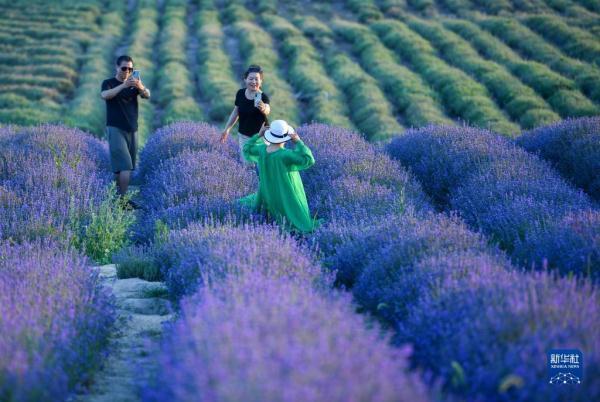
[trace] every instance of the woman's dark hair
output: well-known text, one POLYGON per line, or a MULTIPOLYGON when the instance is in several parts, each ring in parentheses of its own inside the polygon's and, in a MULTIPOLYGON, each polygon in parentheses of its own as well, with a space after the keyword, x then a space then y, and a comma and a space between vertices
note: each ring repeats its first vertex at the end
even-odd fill
POLYGON ((244 79, 246 79, 250 73, 254 72, 259 74, 262 80, 263 76, 263 72, 262 68, 259 65, 251 64, 244 73, 244 79))
POLYGON ((133 60, 130 56, 126 55, 120 55, 116 60, 116 65, 119 66, 120 66, 122 62, 132 62, 133 64, 133 60))

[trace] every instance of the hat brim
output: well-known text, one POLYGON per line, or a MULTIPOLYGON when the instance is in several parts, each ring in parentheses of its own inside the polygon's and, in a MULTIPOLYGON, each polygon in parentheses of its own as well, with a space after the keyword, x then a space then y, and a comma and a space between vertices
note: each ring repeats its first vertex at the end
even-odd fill
MULTIPOLYGON (((276 144, 283 143, 288 141, 292 139, 290 136, 286 134, 285 136, 280 138, 273 135, 270 130, 266 130, 264 136, 265 140, 269 142, 269 143, 276 144)), ((292 128, 290 127, 292 133, 294 132, 292 128)))

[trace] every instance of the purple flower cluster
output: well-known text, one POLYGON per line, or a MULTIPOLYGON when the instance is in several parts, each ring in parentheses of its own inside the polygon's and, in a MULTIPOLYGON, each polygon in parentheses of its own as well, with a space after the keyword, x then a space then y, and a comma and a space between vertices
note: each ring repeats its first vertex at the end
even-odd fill
POLYGON ((106 143, 78 129, 60 125, 45 124, 31 127, 6 126, 0 127, 0 142, 3 151, 11 149, 20 149, 32 153, 50 156, 58 162, 62 162, 80 169, 93 169, 105 171, 110 171, 109 161, 106 143))
POLYGON ((420 210, 429 210, 430 206, 419 184, 396 162, 377 151, 374 145, 368 143, 358 134, 346 129, 320 124, 311 124, 299 127, 298 132, 303 140, 311 149, 315 158, 315 165, 302 173, 302 175, 311 213, 327 220, 343 220, 374 219, 392 213, 401 213, 408 207, 420 210))
POLYGON ((354 252, 353 248, 358 242, 364 246, 355 248, 359 250, 366 245, 371 246, 367 255, 355 255, 353 267, 355 274, 355 283, 353 291, 358 302, 365 308, 375 313, 383 319, 391 323, 396 323, 403 319, 407 309, 405 305, 419 294, 427 291, 416 283, 411 283, 406 277, 422 259, 446 255, 458 252, 475 252, 491 256, 497 254, 498 259, 504 258, 501 254, 492 250, 480 235, 472 232, 456 219, 434 214, 425 218, 417 218, 410 216, 402 216, 371 228, 352 241, 344 244, 335 260, 344 270, 343 262, 354 252))
POLYGON ((202 150, 206 151, 223 153, 235 159, 239 159, 239 152, 233 141, 229 141, 225 144, 219 144, 220 133, 216 127, 205 123, 177 122, 158 129, 147 141, 140 153, 140 164, 137 176, 143 180, 157 169, 161 162, 165 160, 176 156, 185 150, 194 151, 202 150))
POLYGON ((147 178, 141 193, 146 212, 140 223, 138 230, 140 238, 152 238, 158 220, 170 228, 182 228, 193 221, 202 221, 209 216, 219 219, 225 219, 235 212, 244 216, 251 215, 251 211, 245 210, 236 200, 256 190, 256 176, 253 171, 244 168, 238 161, 220 153, 201 150, 185 150, 176 156, 161 162, 147 178))
POLYGON ((79 130, 60 126, 45 125, 23 128, 9 127, 0 128, 0 145, 2 149, 0 156, 0 238, 10 238, 16 241, 30 240, 38 238, 52 238, 65 244, 70 232, 77 233, 90 218, 92 211, 106 196, 106 187, 110 180, 106 145, 79 130))
POLYGON ((550 125, 538 128, 525 133, 515 141, 529 152, 538 154, 543 158, 551 162, 553 166, 565 176, 595 199, 600 201, 600 116, 574 119, 569 119, 550 125))
MULTIPOLYGON (((575 189, 555 173, 548 164, 518 147, 508 139, 484 130, 467 127, 430 126, 420 129, 408 131, 404 136, 394 139, 388 147, 388 152, 409 168, 421 181, 425 189, 436 201, 441 208, 458 211, 461 217, 471 226, 482 231, 512 255, 518 263, 527 266, 542 264, 531 255, 521 255, 515 252, 518 243, 521 251, 534 248, 530 244, 539 244, 540 237, 545 237, 548 232, 546 228, 555 224, 568 214, 593 208, 593 203, 585 194, 575 189)), ((578 234, 586 249, 590 249, 594 241, 593 237, 583 238, 586 233, 593 234, 592 222, 579 222, 588 228, 578 234)), ((573 265, 561 265, 559 260, 549 261, 551 266, 566 274, 572 269, 573 265)), ((575 267, 576 272, 584 271, 583 266, 575 267)), ((564 249, 569 256, 576 251, 564 249)))
POLYGON ((326 278, 310 256, 309 250, 275 227, 264 225, 242 224, 237 227, 230 223, 225 224, 191 223, 186 229, 170 232, 168 238, 155 249, 155 256, 171 296, 176 299, 195 293, 200 286, 222 281, 225 276, 256 270, 271 277, 284 276, 302 283, 311 283, 318 288, 330 288, 331 278, 326 278))
POLYGON ((570 213, 542 228, 537 228, 526 234, 524 240, 517 243, 513 254, 517 260, 529 261, 542 267, 546 265, 549 269, 559 269, 565 272, 572 272, 577 275, 588 276, 597 282, 600 278, 600 210, 585 210, 570 213))
MULTIPOLYGON (((158 182, 147 176, 148 202, 158 211, 161 205, 187 205, 181 202, 200 193, 199 213, 181 220, 185 225, 156 244, 153 255, 173 297, 181 300, 182 319, 174 325, 162 351, 159 373, 144 389, 144 400, 373 400, 424 399, 427 395, 417 380, 405 373, 407 357, 414 366, 428 370, 448 391, 471 400, 557 400, 568 396, 575 400, 599 396, 600 385, 593 379, 577 389, 550 389, 545 381, 546 349, 565 347, 582 349, 586 357, 586 379, 600 374, 598 293, 587 279, 559 278, 549 272, 525 272, 515 269, 504 254, 454 216, 434 214, 418 183, 398 164, 350 131, 317 124, 301 127, 299 133, 314 153, 317 164, 302 174, 311 210, 326 222, 307 242, 318 245, 325 273, 314 260, 310 249, 273 227, 245 224, 237 209, 228 209, 239 221, 222 224, 208 218, 221 213, 216 206, 239 197, 229 183, 246 183, 228 173, 238 162, 209 150, 182 151, 179 156, 163 161, 155 177, 168 171, 158 182), (356 302, 396 332, 393 341, 399 348, 391 350, 377 328, 366 330, 364 320, 355 315, 348 296, 331 289, 334 269, 338 283, 351 286, 356 302), (185 178, 179 166, 198 172, 185 178), (399 347, 412 343, 414 355, 399 347), (209 200, 232 191, 213 205, 209 200)), ((585 262, 592 273, 597 262, 598 216, 590 200, 558 177, 548 165, 506 140, 474 129, 429 128, 408 133, 407 144, 398 147, 399 138, 389 146, 395 158, 402 153, 439 207, 458 210, 468 223, 504 245, 509 243, 513 258, 534 261, 550 256, 549 267, 573 262, 572 271, 585 262), (504 214, 494 220, 494 211, 504 214), (490 232, 498 225, 500 233, 490 232)))
POLYGON ((97 274, 91 273, 84 258, 70 251, 60 251, 54 243, 40 242, 12 245, 5 241, 0 243, 0 397, 1 401, 50 401, 65 400, 69 392, 77 383, 85 380, 90 371, 97 363, 97 356, 103 347, 115 317, 113 301, 100 286, 97 274))
POLYGON ((245 167, 239 162, 239 150, 231 141, 225 144, 218 143, 219 133, 215 127, 204 123, 176 123, 158 130, 150 139, 141 153, 140 177, 144 178, 141 197, 147 210, 136 229, 136 236, 140 239, 152 239, 158 221, 170 228, 182 228, 193 221, 202 221, 210 216, 217 219, 226 219, 236 215, 252 217, 253 213, 239 204, 238 199, 256 190, 257 186, 256 176, 252 170, 245 167))
POLYGON ((506 269, 504 263, 479 254, 467 253, 456 253, 421 261, 415 268, 404 273, 404 289, 418 288, 418 292, 406 293, 405 319, 399 322, 395 342, 414 344, 413 362, 444 378, 454 392, 472 400, 527 401, 578 401, 595 400, 600 397, 600 339, 596 335, 600 329, 600 295, 589 281, 580 281, 573 278, 559 278, 546 272, 523 272, 506 269), (586 352, 584 382, 576 387, 548 387, 546 352, 553 348, 576 348, 586 352))
MULTIPOLYGON (((546 358, 545 350, 573 345, 591 357, 585 365, 594 373, 599 371, 598 344, 595 334, 600 323, 598 319, 598 295, 589 282, 572 279, 558 279, 547 273, 526 273, 516 270, 502 252, 489 245, 481 234, 472 232, 456 217, 418 212, 418 203, 412 210, 409 198, 406 210, 379 216, 376 220, 359 216, 355 219, 334 218, 312 238, 320 245, 324 265, 337 271, 338 283, 351 287, 356 301, 388 326, 397 329, 394 340, 397 345, 414 344, 413 364, 431 371, 449 391, 475 400, 553 400, 565 396, 562 390, 550 392, 545 381, 546 358), (560 316, 560 304, 564 307, 564 316, 560 316)), ((502 167, 509 166, 505 161, 494 165, 495 158, 506 156, 519 167, 534 166, 523 177, 533 179, 548 171, 548 166, 540 162, 531 162, 531 157, 502 138, 493 139, 501 145, 497 153, 486 139, 457 138, 455 142, 465 141, 459 146, 451 147, 446 139, 429 136, 429 143, 411 132, 413 139, 399 149, 415 162, 410 164, 418 177, 427 177, 424 187, 441 206, 453 206, 453 190, 478 172, 483 176, 486 170, 478 170, 480 164, 495 168, 494 173, 503 178, 502 167)), ((558 178, 552 178, 554 185, 552 191, 563 190, 554 199, 556 208, 566 203, 565 213, 573 206, 574 215, 567 214, 554 230, 563 230, 566 247, 556 250, 561 258, 573 260, 573 251, 580 250, 578 256, 590 254, 598 241, 595 213, 576 207, 590 205, 584 196, 571 189, 558 178), (567 230, 583 223, 577 230, 567 230)), ((331 154, 327 177, 343 176, 344 154, 331 154)), ((584 390, 570 391, 575 400, 598 393, 598 382, 590 381, 584 390)), ((320 177, 306 175, 304 184, 328 192, 327 183, 319 184, 320 177)), ((526 181, 518 182, 513 174, 516 183, 513 189, 530 190, 526 181)), ((547 196, 541 186, 533 193, 538 197, 547 196)), ((317 155, 322 149, 315 144, 312 151, 317 155)), ((390 148, 395 149, 400 139, 393 142, 390 148)))
POLYGON ((198 292, 182 301, 182 318, 175 324, 160 355, 160 370, 143 393, 144 401, 220 401, 224 400, 297 401, 364 401, 428 400, 427 392, 415 374, 406 374, 409 348, 393 349, 376 327, 368 330, 365 320, 356 314, 347 295, 329 289, 330 280, 320 275, 320 270, 305 249, 273 227, 249 226, 242 227, 193 225, 186 229, 173 233, 164 248, 171 264, 169 274, 185 275, 193 270, 197 279, 186 279, 203 283, 198 292))
MULTIPOLYGON (((375 329, 367 330, 362 318, 355 315, 348 297, 331 290, 333 278, 329 272, 323 272, 306 246, 275 227, 243 223, 243 215, 231 204, 240 196, 252 191, 256 184, 253 175, 232 158, 205 147, 180 151, 174 156, 164 149, 154 172, 147 172, 142 194, 148 208, 148 223, 159 219, 175 230, 155 243, 152 257, 159 267, 172 298, 179 300, 183 297, 182 316, 167 339, 155 384, 145 386, 144 400, 239 400, 369 400, 426 399, 425 392, 417 379, 405 373, 407 350, 392 349, 375 329), (236 222, 218 223, 230 211, 236 222), (178 374, 164 382, 166 372, 178 374)), ((377 155, 373 148, 357 136, 366 152, 355 151, 341 168, 353 172, 345 177, 339 173, 335 203, 354 198, 355 210, 362 209, 364 217, 375 201, 382 205, 382 213, 388 213, 386 206, 399 205, 395 210, 405 210, 399 202, 408 186, 413 185, 415 193, 426 199, 418 188, 396 164, 383 155, 377 155), (371 175, 364 175, 365 164, 371 165, 371 175), (361 185, 365 189, 361 195, 353 192, 361 185)), ((322 180, 317 190, 327 192, 327 178, 315 175, 322 180)), ((328 163, 338 163, 333 154, 328 163)), ((324 216, 333 217, 337 214, 329 212, 324 216)), ((168 134, 162 134, 168 144, 168 134)), ((329 171, 337 172, 334 165, 329 171)))

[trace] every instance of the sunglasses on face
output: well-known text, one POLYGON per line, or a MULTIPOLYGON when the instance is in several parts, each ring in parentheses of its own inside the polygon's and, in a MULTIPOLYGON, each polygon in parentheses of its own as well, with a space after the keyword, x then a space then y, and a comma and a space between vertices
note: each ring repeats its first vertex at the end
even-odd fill
POLYGON ((120 67, 120 70, 123 72, 130 71, 128 72, 133 72, 133 68, 127 67, 120 67))

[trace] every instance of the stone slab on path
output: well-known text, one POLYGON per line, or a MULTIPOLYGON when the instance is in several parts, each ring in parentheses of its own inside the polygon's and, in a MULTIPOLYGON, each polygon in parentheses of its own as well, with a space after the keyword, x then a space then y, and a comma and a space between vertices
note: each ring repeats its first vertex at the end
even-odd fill
POLYGON ((157 364, 156 357, 164 324, 174 319, 170 303, 166 298, 166 286, 160 282, 149 282, 136 278, 118 279, 115 264, 92 268, 98 270, 103 285, 110 288, 116 299, 117 311, 117 319, 108 350, 108 356, 104 362, 102 369, 95 373, 92 384, 86 394, 75 395, 69 402, 139 402, 137 391, 143 372, 150 373, 157 364))

